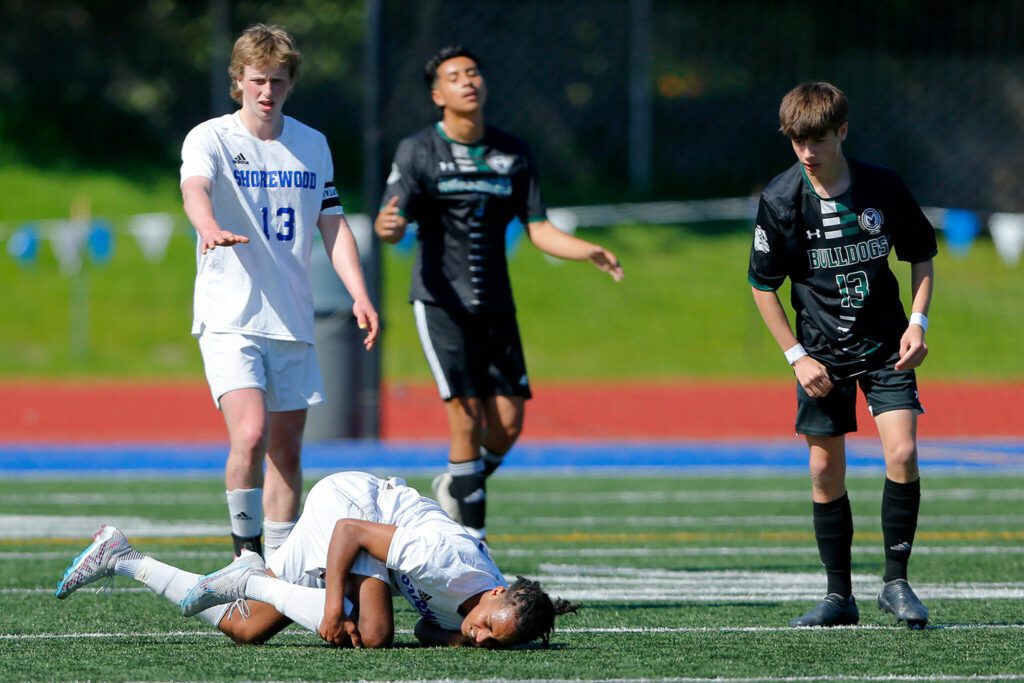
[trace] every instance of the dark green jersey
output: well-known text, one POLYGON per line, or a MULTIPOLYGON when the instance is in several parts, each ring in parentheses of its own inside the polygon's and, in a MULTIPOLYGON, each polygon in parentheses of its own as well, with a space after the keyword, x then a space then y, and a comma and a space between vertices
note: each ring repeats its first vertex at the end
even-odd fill
POLYGON ((826 365, 835 377, 847 377, 879 366, 895 351, 908 323, 899 295, 898 283, 888 264, 889 251, 895 248, 898 259, 913 263, 927 261, 937 253, 934 230, 901 179, 889 169, 850 159, 851 187, 841 196, 823 199, 814 191, 799 162, 771 181, 761 195, 749 261, 748 280, 756 289, 776 291, 788 276, 792 285, 791 301, 796 314, 796 336, 810 355, 826 365))
POLYGON ((505 232, 510 221, 517 217, 524 223, 547 219, 533 158, 524 142, 496 128, 487 127, 483 138, 477 144, 467 145, 450 140, 437 123, 401 141, 397 150, 382 202, 398 197, 398 207, 409 220, 417 223, 420 246, 413 272, 410 298, 448 307, 462 308, 474 313, 493 313, 514 311, 514 306, 505 255, 505 232))

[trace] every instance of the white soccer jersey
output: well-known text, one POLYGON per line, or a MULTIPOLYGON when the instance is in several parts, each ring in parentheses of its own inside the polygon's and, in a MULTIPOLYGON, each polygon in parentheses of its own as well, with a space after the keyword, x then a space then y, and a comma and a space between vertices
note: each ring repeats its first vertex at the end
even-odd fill
POLYGON ((337 521, 345 517, 398 526, 389 549, 386 566, 364 552, 360 552, 351 573, 390 580, 393 591, 400 594, 427 620, 448 630, 459 630, 462 620, 457 608, 471 596, 508 584, 483 544, 452 519, 432 500, 421 495, 399 478, 383 480, 361 472, 342 472, 324 478, 309 491, 302 514, 285 543, 268 559, 268 565, 278 577, 291 583, 323 587, 320 577, 326 566, 330 539, 337 521))
POLYGON ((227 248, 218 247, 202 255, 202 244, 197 244, 197 272, 192 333, 198 336, 205 329, 217 332, 235 332, 277 339, 314 343, 313 304, 308 274, 314 234, 319 214, 343 214, 333 182, 333 161, 324 135, 286 115, 281 136, 268 142, 250 135, 237 112, 198 124, 187 136, 182 147, 181 181, 196 176, 211 179, 214 216, 222 229, 249 237, 249 243, 227 248))

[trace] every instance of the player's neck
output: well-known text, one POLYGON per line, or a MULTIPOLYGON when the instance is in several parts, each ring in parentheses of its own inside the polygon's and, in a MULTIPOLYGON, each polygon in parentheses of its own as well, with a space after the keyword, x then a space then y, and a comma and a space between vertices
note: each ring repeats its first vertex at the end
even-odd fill
POLYGON ((485 129, 482 112, 477 111, 469 115, 459 115, 446 110, 442 120, 441 125, 446 135, 454 141, 465 144, 475 144, 482 139, 485 129))
POLYGON ((279 113, 271 119, 262 119, 249 112, 243 107, 240 111, 240 118, 243 125, 249 133, 258 139, 265 141, 269 141, 274 140, 281 136, 283 131, 284 117, 279 113))
POLYGON ((808 175, 807 177, 816 193, 821 197, 834 198, 844 193, 849 189, 851 182, 850 168, 845 156, 840 155, 831 169, 820 169, 813 175, 808 175))

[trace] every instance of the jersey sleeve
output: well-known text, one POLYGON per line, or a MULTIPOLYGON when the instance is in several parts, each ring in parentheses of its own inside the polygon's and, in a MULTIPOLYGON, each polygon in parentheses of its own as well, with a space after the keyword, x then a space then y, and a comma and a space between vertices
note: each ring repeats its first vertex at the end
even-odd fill
POLYGON ((320 215, 344 215, 344 210, 334 183, 334 168, 332 156, 329 147, 324 139, 324 155, 325 159, 322 171, 324 180, 322 200, 320 210, 320 215))
POLYGON ((484 570, 474 565, 465 558, 469 548, 460 548, 460 539, 442 533, 400 526, 394 533, 389 550, 386 564, 388 568, 407 575, 419 583, 444 589, 449 595, 466 598, 499 585, 498 581, 484 570))
POLYGON ((786 221, 780 217, 778 208, 762 194, 759 204, 750 253, 748 272, 748 281, 753 287, 765 291, 775 291, 781 287, 787 276, 789 259, 786 232, 786 221))
POLYGON ((894 180, 895 189, 899 196, 898 223, 899 230, 894 233, 894 245, 898 260, 913 263, 917 263, 929 260, 937 254, 937 247, 935 231, 902 179, 897 176, 894 180))
POLYGON ((420 186, 416 165, 416 145, 414 140, 408 138, 401 141, 396 151, 380 205, 385 206, 393 197, 398 197, 398 210, 404 217, 409 218, 414 204, 422 190, 420 186))
POLYGON ((521 222, 525 225, 526 223, 547 220, 546 206, 542 197, 537 167, 532 155, 527 149, 525 153, 526 164, 524 183, 524 202, 518 214, 521 222))
POLYGON ((182 161, 180 172, 180 182, 184 183, 186 179, 196 176, 206 178, 212 181, 217 175, 217 163, 213 138, 214 132, 210 126, 202 124, 190 130, 183 143, 181 155, 182 161))

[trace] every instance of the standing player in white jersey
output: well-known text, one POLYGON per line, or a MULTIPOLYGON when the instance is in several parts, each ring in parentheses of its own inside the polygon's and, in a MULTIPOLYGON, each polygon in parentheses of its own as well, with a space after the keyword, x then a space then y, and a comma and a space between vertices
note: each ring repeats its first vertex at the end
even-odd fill
POLYGON ((332 263, 354 300, 353 311, 360 328, 366 329, 365 348, 373 347, 379 331, 378 316, 368 297, 354 241, 333 183, 333 161, 324 135, 281 113, 297 75, 301 58, 290 35, 280 27, 257 24, 248 28, 235 43, 229 68, 232 97, 242 105, 238 112, 201 123, 188 134, 182 148, 181 186, 185 211, 198 234, 193 333, 198 339, 213 399, 223 414, 231 443, 224 476, 236 556, 243 548, 262 553, 261 534, 265 533, 268 553, 283 542, 295 522, 301 494, 301 445, 307 408, 324 401, 321 378, 314 349, 313 304, 308 273, 316 226, 332 263))
POLYGON ((186 616, 197 615, 239 643, 262 643, 294 621, 336 646, 387 647, 394 638, 391 594, 401 594, 420 615, 414 634, 425 645, 504 647, 550 637, 556 616, 576 609, 564 600, 551 600, 536 582, 520 577, 510 587, 483 544, 445 514, 435 502, 422 496, 400 479, 380 479, 361 472, 342 472, 319 481, 308 494, 303 513, 287 541, 265 564, 258 554, 246 552, 222 570, 201 578, 137 552, 118 529, 104 524, 89 547, 71 563, 57 587, 56 596, 62 599, 84 586, 111 575, 131 577, 180 607, 186 616), (245 619, 232 619, 229 603, 236 603, 245 619))

